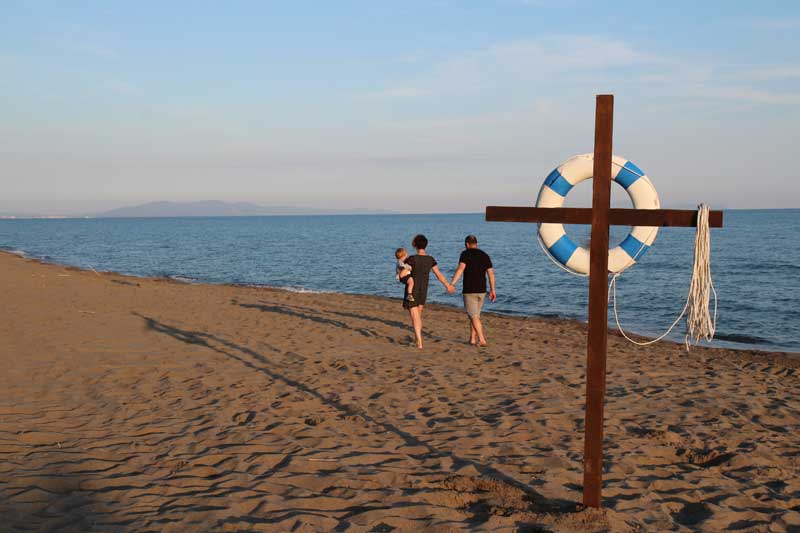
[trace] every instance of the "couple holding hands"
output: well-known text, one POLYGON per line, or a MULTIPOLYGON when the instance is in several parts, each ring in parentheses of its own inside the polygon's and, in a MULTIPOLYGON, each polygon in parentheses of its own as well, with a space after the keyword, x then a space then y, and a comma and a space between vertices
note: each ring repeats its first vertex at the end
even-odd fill
POLYGON ((487 254, 478 248, 477 238, 473 235, 468 235, 465 239, 465 251, 461 253, 457 270, 449 283, 441 272, 435 259, 425 252, 429 241, 424 235, 417 234, 411 242, 417 253, 410 257, 404 248, 398 248, 395 253, 397 260, 397 274, 399 281, 405 285, 403 307, 408 310, 415 337, 416 347, 422 349, 422 315, 427 296, 429 276, 432 271, 449 293, 455 293, 455 285, 463 274, 463 297, 465 309, 468 315, 470 324, 470 345, 485 346, 487 344, 480 319, 480 312, 487 293, 487 275, 489 280, 489 298, 493 303, 496 299, 494 270, 491 260, 487 254))

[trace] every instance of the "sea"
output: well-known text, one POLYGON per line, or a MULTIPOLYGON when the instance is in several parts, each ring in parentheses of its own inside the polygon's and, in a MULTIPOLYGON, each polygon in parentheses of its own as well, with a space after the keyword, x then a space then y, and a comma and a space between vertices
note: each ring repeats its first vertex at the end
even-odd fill
MULTIPOLYGON (((394 278, 394 250, 401 245, 411 250, 410 241, 417 232, 425 234, 430 242, 428 250, 448 278, 454 273, 466 234, 477 234, 480 247, 492 257, 497 277, 497 302, 487 304, 485 310, 503 314, 587 320, 588 280, 560 270, 539 248, 535 224, 486 222, 482 214, 418 214, 410 215, 365 215, 181 218, 81 219, 0 219, 0 249, 48 262, 136 276, 168 277, 189 283, 238 284, 273 287, 302 292, 329 292, 401 297, 403 288, 394 278)), ((726 210, 724 228, 711 230, 713 280, 718 296, 716 337, 710 345, 800 353, 800 209, 782 210, 726 210)), ((668 328, 685 304, 692 271, 694 235, 693 228, 663 228, 651 249, 631 268, 618 277, 617 306, 620 320, 626 331, 655 338, 668 328)), ((461 303, 459 295, 449 295, 432 279, 429 301, 456 306, 461 303)), ((588 226, 567 226, 567 231, 577 243, 588 245, 588 226)), ((629 228, 612 228, 611 244, 621 242, 629 228)), ((682 342, 685 333, 681 324, 667 338, 682 342)))

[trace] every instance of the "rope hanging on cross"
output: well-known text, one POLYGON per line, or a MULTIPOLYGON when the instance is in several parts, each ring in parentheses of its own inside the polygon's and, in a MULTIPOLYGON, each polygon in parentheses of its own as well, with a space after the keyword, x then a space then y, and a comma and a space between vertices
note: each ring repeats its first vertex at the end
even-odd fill
MULTIPOLYGON (((610 190, 612 171, 612 147, 614 95, 599 95, 596 99, 595 134, 592 175, 592 208, 536 207, 505 207, 491 206, 486 208, 486 221, 570 224, 591 224, 591 241, 589 255, 589 290, 587 352, 583 504, 592 507, 601 507, 602 469, 602 452, 608 318, 609 226, 614 225, 658 227, 662 226, 693 227, 698 225, 698 211, 654 208, 646 209, 610 209, 610 190)), ((722 211, 708 211, 708 227, 722 227, 723 215, 722 211)), ((634 249, 633 260, 640 254, 634 249)))

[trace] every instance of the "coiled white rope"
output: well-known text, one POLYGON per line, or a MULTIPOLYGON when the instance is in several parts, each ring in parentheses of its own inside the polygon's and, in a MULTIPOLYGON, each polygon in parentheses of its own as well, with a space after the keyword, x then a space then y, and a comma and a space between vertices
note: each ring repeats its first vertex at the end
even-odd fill
POLYGON ((717 315, 717 293, 714 287, 711 273, 710 256, 711 251, 710 240, 710 231, 708 218, 710 209, 708 205, 702 203, 698 208, 698 214, 696 231, 693 270, 686 302, 680 314, 670 326, 665 333, 654 339, 643 342, 637 341, 629 337, 625 332, 620 322, 617 309, 617 297, 616 293, 618 273, 613 276, 609 285, 610 295, 613 299, 613 305, 615 321, 618 329, 625 339, 637 345, 642 346, 650 345, 663 339, 671 332, 684 316, 686 316, 686 330, 684 341, 687 351, 690 351, 690 342, 696 345, 702 339, 710 342, 714 337, 717 315), (714 299, 713 314, 710 308, 710 302, 712 294, 714 299))
MULTIPOLYGON (((708 205, 702 203, 698 208, 698 215, 695 240, 693 271, 686 302, 680 314, 664 333, 657 338, 642 342, 634 340, 627 335, 620 322, 617 309, 617 280, 624 270, 636 262, 632 260, 623 270, 614 274, 609 284, 609 299, 613 298, 613 308, 616 325, 623 337, 632 343, 641 346, 650 345, 663 339, 671 332, 684 316, 686 316, 686 331, 684 342, 688 352, 691 339, 695 345, 702 339, 710 342, 714 337, 717 315, 717 293, 714 287, 711 273, 710 256, 711 251, 710 240, 710 231, 708 219, 710 209, 708 205), (710 309, 710 302, 712 294, 714 299, 713 314, 710 309)), ((554 258, 545 246, 537 231, 538 242, 547 257, 561 269, 573 275, 586 278, 587 274, 576 273, 567 268, 554 258)), ((636 257, 644 246, 643 244, 633 257, 636 257)), ((649 242, 651 234, 644 242, 649 242)))

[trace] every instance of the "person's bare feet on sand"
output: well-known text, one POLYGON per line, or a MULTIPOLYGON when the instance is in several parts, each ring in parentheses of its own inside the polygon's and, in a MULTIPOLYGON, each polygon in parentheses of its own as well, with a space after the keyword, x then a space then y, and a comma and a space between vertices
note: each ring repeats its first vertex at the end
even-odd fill
POLYGON ((422 341, 417 342, 417 341, 413 336, 409 336, 408 339, 408 346, 413 346, 417 348, 418 349, 422 349, 423 347, 422 341))
POLYGON ((469 341, 469 344, 473 346, 486 347, 488 344, 486 340, 484 339, 479 339, 475 337, 471 337, 469 341))

